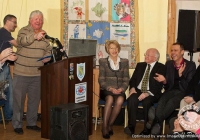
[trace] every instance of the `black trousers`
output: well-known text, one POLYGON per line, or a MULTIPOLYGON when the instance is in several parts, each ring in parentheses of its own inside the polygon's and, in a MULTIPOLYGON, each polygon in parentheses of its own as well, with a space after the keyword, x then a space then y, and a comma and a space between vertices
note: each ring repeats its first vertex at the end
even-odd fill
MULTIPOLYGON (((134 133, 136 124, 136 119, 138 108, 139 102, 140 102, 138 98, 141 94, 141 91, 139 90, 138 89, 136 95, 134 92, 127 100, 128 116, 128 126, 130 130, 134 133)), ((149 96, 145 98, 145 99, 141 101, 142 103, 144 114, 144 128, 145 130, 146 124, 148 121, 148 112, 150 107, 154 105, 153 104, 157 102, 158 101, 156 97, 154 96, 149 95, 149 96)))
POLYGON ((169 117, 173 112, 175 109, 179 108, 180 104, 180 102, 183 98, 184 97, 184 93, 178 89, 174 89, 164 92, 158 103, 158 105, 156 109, 156 116, 157 122, 159 122, 162 126, 163 121, 169 117))

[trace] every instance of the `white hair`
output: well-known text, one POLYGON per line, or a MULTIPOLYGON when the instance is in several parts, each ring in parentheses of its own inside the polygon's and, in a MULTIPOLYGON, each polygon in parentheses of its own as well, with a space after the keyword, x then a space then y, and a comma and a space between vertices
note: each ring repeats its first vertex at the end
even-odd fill
POLYGON ((33 11, 32 11, 29 17, 29 21, 34 15, 42 15, 43 17, 43 13, 41 11, 37 10, 33 11))

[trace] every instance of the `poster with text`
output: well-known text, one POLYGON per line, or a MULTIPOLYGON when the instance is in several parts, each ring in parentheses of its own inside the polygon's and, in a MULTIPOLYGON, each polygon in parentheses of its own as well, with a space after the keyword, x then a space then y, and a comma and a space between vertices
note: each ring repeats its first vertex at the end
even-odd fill
POLYGON ((116 40, 120 43, 118 44, 130 45, 130 23, 110 23, 110 39, 115 40, 116 40))
POLYGON ((90 10, 89 15, 89 20, 103 20, 108 21, 108 3, 102 0, 89 0, 89 12, 90 10))
POLYGON ((99 45, 100 44, 105 44, 106 41, 110 39, 110 23, 108 22, 87 22, 86 29, 86 35, 87 39, 96 39, 99 45))
POLYGON ((68 19, 71 20, 85 20, 85 8, 86 10, 85 5, 85 0, 69 0, 68 3, 68 19))
POLYGON ((83 82, 85 83, 81 83, 75 84, 75 103, 78 103, 83 102, 87 100, 87 82, 83 82))
POLYGON ((130 0, 112 0, 112 20, 117 21, 130 21, 130 0))

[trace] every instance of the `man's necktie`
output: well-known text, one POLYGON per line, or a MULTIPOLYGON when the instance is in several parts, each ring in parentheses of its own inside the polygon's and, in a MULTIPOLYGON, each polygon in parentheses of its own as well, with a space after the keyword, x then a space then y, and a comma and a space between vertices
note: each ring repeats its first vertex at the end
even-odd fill
POLYGON ((147 92, 147 87, 149 79, 149 73, 151 65, 149 64, 148 63, 148 67, 146 71, 142 82, 141 89, 142 92, 147 92))

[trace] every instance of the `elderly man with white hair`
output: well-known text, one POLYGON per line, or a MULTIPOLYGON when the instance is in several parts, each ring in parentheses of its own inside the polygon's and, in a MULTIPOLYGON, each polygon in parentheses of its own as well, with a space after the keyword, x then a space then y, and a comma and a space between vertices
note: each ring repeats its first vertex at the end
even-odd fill
POLYGON ((50 58, 43 59, 42 61, 36 61, 42 57, 49 56, 51 53, 51 48, 48 40, 44 38, 46 32, 42 29, 43 23, 43 15, 41 11, 37 10, 31 12, 29 19, 29 24, 21 29, 18 34, 17 41, 18 45, 16 54, 18 58, 15 62, 14 70, 13 87, 13 115, 12 124, 14 128, 15 133, 19 134, 23 134, 22 123, 24 104, 26 93, 28 96, 27 112, 26 117, 27 121, 26 128, 32 130, 37 131, 41 131, 41 128, 36 125, 37 117, 37 113, 40 100, 40 71, 38 68, 44 65, 44 63, 49 62, 50 58))
POLYGON ((148 111, 151 106, 158 101, 161 96, 161 91, 163 84, 154 79, 157 73, 164 75, 165 75, 166 71, 165 65, 158 62, 159 61, 159 57, 160 55, 157 49, 153 48, 149 48, 146 52, 144 56, 144 62, 138 62, 132 77, 130 80, 129 85, 130 85, 129 98, 127 99, 128 115, 128 127, 125 128, 124 131, 126 134, 134 136, 135 132, 136 121, 136 117, 139 103, 142 102, 143 109, 144 113, 144 130, 139 134, 142 135, 149 135, 151 130, 147 128, 146 125, 148 121, 148 111))

